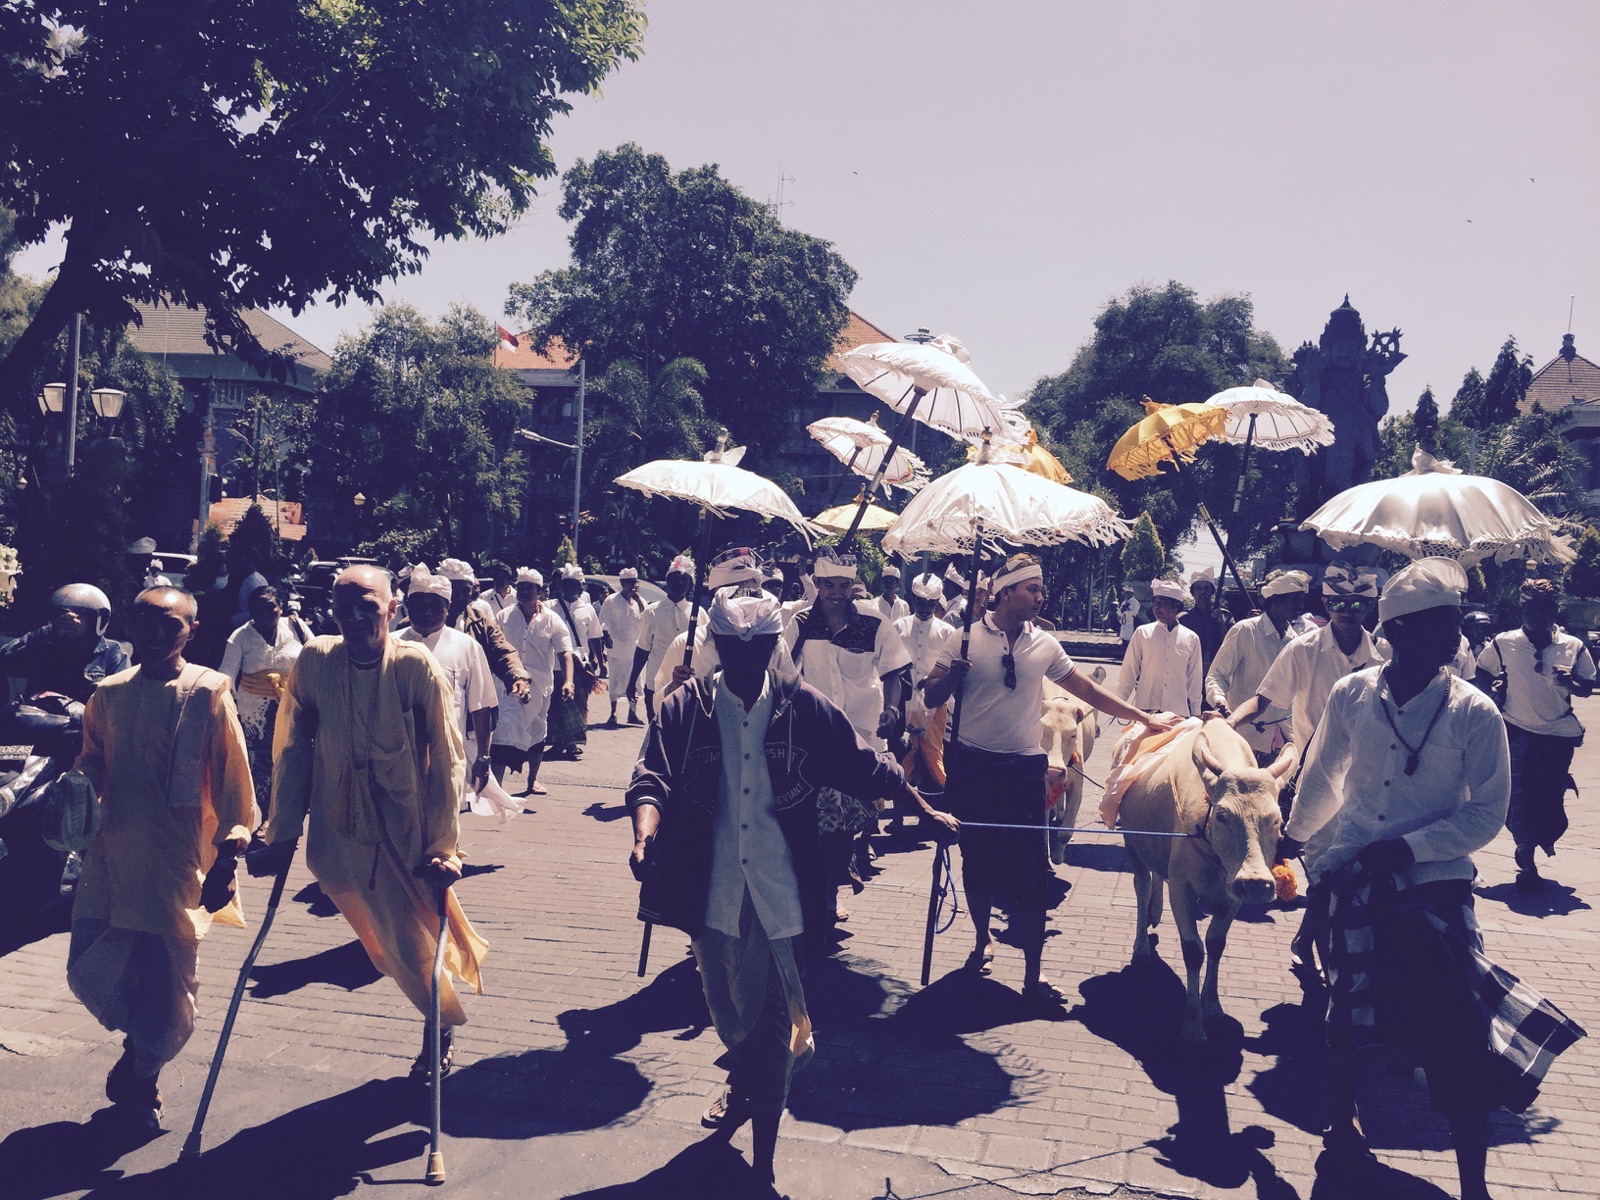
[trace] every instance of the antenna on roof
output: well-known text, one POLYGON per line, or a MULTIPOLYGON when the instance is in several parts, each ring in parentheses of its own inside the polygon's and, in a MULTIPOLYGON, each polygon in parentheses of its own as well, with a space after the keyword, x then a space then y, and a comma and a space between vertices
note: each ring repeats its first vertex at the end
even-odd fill
POLYGON ((773 218, 782 221, 782 210, 786 207, 792 206, 794 202, 784 199, 785 184, 796 182, 795 177, 784 175, 781 162, 779 168, 780 173, 778 178, 776 198, 768 200, 766 207, 773 218))
POLYGON ((1572 334, 1573 315, 1575 304, 1575 294, 1569 298, 1569 320, 1567 333, 1572 334))

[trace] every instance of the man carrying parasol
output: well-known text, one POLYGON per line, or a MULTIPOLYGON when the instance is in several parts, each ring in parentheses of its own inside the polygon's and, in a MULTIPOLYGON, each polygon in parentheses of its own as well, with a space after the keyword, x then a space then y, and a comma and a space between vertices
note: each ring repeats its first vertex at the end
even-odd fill
POLYGON ((960 684, 963 691, 959 735, 945 747, 946 805, 959 820, 1017 826, 1017 832, 999 829, 963 829, 960 840, 965 893, 977 940, 968 962, 969 969, 987 974, 993 957, 989 919, 995 894, 1009 896, 1011 928, 1026 956, 1022 994, 1032 1003, 1055 1006, 1063 996, 1041 973, 1050 868, 1046 843, 1040 835, 1046 808, 1047 757, 1039 742, 1044 679, 1048 677, 1078 698, 1115 717, 1165 731, 1178 723, 1174 716, 1155 717, 1140 711, 1079 673, 1057 640, 1031 623, 1046 599, 1040 560, 1021 553, 1010 558, 992 580, 996 606, 972 624, 970 649, 962 659, 958 639, 949 639, 924 684, 924 699, 931 709, 945 704, 960 684))

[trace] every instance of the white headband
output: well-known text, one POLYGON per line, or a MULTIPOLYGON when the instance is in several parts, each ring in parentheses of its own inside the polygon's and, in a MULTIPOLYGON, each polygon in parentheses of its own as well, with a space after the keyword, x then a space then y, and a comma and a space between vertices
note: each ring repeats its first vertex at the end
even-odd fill
POLYGON ((1379 622, 1437 607, 1459 607, 1468 587, 1468 581, 1464 570, 1456 560, 1439 557, 1429 557, 1414 561, 1393 575, 1383 590, 1379 603, 1379 622))
POLYGON ((1172 581, 1164 580, 1151 580, 1150 586, 1154 598, 1165 598, 1181 604, 1185 603, 1188 598, 1182 585, 1172 581))
POLYGON ((1289 595, 1299 593, 1309 593, 1311 582, 1309 575, 1297 570, 1288 570, 1277 573, 1266 581, 1260 590, 1263 600, 1282 595, 1289 595))
POLYGON ((440 562, 435 574, 448 580, 458 580, 476 583, 477 577, 469 564, 463 560, 452 558, 446 558, 440 562))
POLYGON ((813 572, 815 578, 856 578, 857 570, 854 557, 843 559, 826 556, 819 556, 815 562, 813 572))
POLYGON ((746 584, 760 584, 762 577, 760 561, 754 552, 735 553, 716 559, 708 568, 706 586, 714 591, 721 588, 746 584))
POLYGON ((515 584, 531 583, 541 588, 545 585, 543 577, 537 570, 524 567, 516 571, 514 580, 515 584))
POLYGON ((696 567, 692 558, 686 554, 675 556, 666 574, 680 573, 689 576, 692 580, 696 573, 696 567))
POLYGON ((1348 596, 1377 598, 1379 594, 1378 577, 1375 571, 1356 567, 1349 567, 1339 564, 1333 564, 1326 568, 1322 580, 1322 593, 1326 596, 1348 596))
POLYGON ((441 597, 448 603, 452 597, 451 580, 442 574, 435 574, 425 565, 418 565, 413 568, 409 578, 407 593, 408 597, 419 595, 433 595, 441 597))
POLYGON ((1042 567, 1036 563, 1027 563, 1009 571, 1003 570, 996 574, 989 586, 990 594, 997 594, 1007 587, 1033 579, 1043 579, 1042 567))
POLYGON ((564 565, 559 569, 558 578, 564 581, 571 580, 583 581, 585 576, 581 567, 574 563, 569 563, 564 565))
POLYGON ((757 636, 770 635, 776 637, 784 631, 781 603, 769 594, 739 595, 731 591, 720 591, 715 593, 708 610, 707 629, 711 635, 731 636, 746 642, 757 636))
POLYGON ((943 598, 943 585, 939 577, 931 574, 925 574, 914 577, 911 589, 914 597, 929 600, 938 600, 943 598))
POLYGON ((638 580, 639 576, 638 569, 631 567, 621 569, 618 576, 619 581, 638 580))

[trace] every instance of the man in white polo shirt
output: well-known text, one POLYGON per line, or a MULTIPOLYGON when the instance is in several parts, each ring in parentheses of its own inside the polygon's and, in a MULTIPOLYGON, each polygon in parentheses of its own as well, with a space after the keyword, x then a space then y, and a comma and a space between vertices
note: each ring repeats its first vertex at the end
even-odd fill
POLYGON ((1057 640, 1031 623, 1045 600, 1042 567, 1031 555, 1015 555, 998 571, 992 583, 996 607, 972 624, 967 648, 954 635, 947 642, 923 687, 925 702, 934 709, 950 700, 958 685, 963 689, 958 721, 953 713, 945 751, 946 785, 945 806, 958 820, 1013 827, 1017 830, 963 828, 960 835, 964 890, 977 941, 966 966, 987 975, 993 957, 989 920, 995 893, 1009 896, 1010 927, 1025 955, 1023 994, 1033 1004, 1056 1008, 1064 997, 1041 973, 1050 869, 1044 826, 1047 756, 1039 743, 1044 679, 1049 677, 1073 695, 1114 716, 1162 731, 1176 725, 1175 717, 1154 717, 1131 706, 1077 671, 1057 640))

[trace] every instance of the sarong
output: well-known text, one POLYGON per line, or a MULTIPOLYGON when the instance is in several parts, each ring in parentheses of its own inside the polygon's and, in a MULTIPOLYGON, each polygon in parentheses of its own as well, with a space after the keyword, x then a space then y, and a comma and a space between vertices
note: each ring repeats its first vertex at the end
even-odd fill
POLYGON ((1555 844, 1567 830, 1568 820, 1564 804, 1565 794, 1571 784, 1570 770, 1575 751, 1583 739, 1531 733, 1508 722, 1506 726, 1510 753, 1511 792, 1507 826, 1517 847, 1539 847, 1553 855, 1555 844))
POLYGON ((1021 755, 999 754, 955 743, 945 744, 947 783, 943 807, 959 820, 1027 827, 1018 831, 962 828, 959 836, 963 881, 967 889, 980 893, 1005 895, 1015 910, 1043 912, 1048 902, 1048 884, 1051 877, 1048 836, 1044 829, 1047 758, 1044 753, 1021 755))

